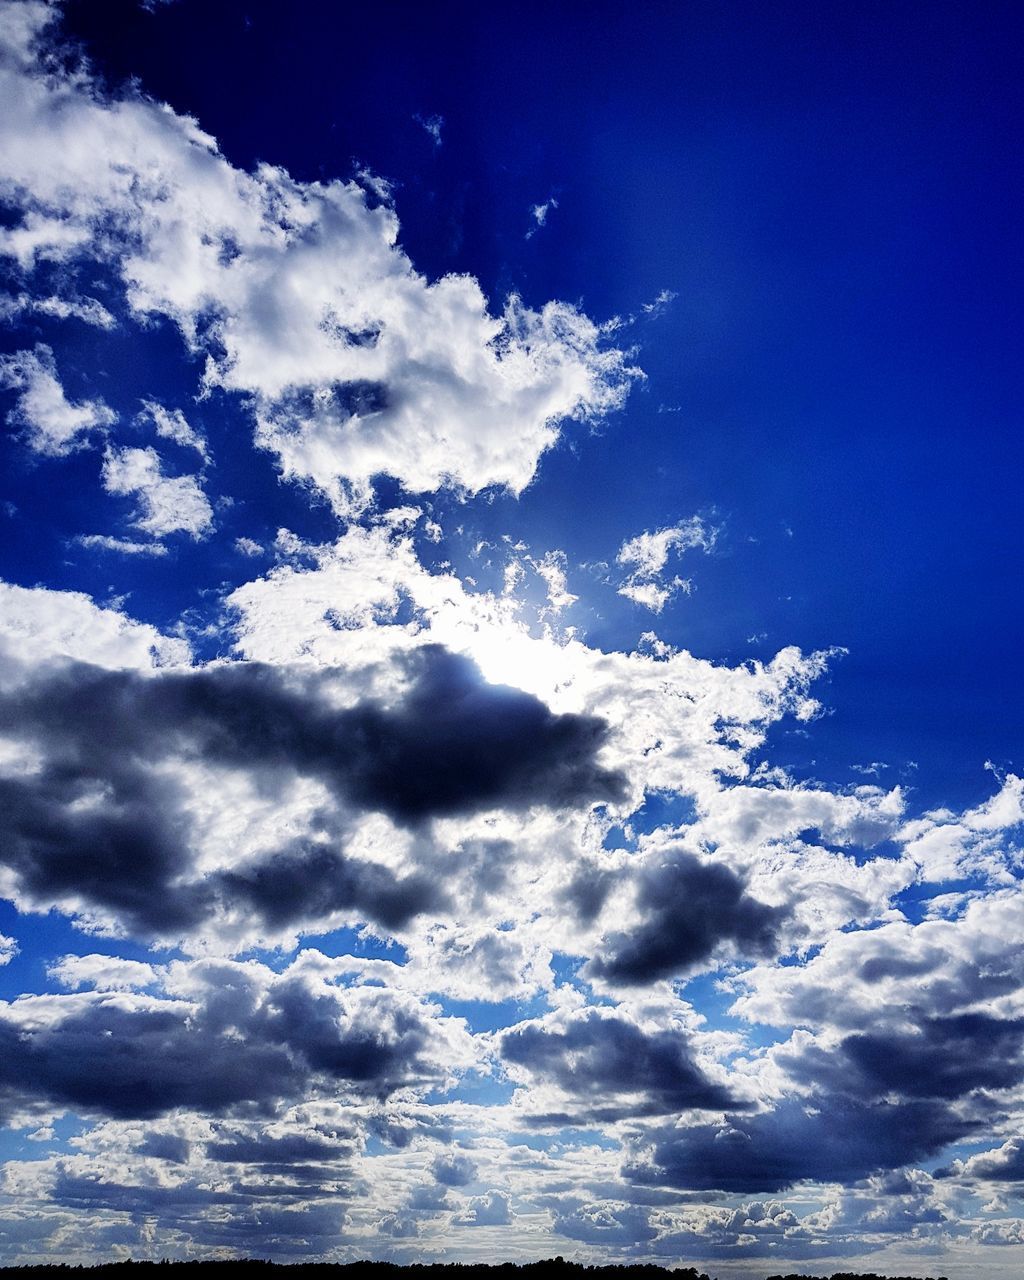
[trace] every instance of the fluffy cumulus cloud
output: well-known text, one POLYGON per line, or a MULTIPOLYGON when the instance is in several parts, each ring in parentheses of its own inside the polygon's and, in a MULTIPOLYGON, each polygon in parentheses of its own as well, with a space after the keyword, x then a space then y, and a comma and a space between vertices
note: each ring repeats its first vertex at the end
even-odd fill
POLYGON ((3 10, 1 252, 12 287, 2 317, 18 330, 0 364, 12 456, 69 500, 50 579, 31 560, 0 584, 0 967, 0 1111, 19 1141, 0 1185, 0 1260, 6 1263, 134 1256, 429 1257, 734 1260, 736 1270, 869 1256, 973 1256, 1022 1239, 1013 1207, 1024 1175, 1024 918, 1020 901, 1022 781, 1002 774, 983 803, 922 811, 903 787, 800 781, 770 759, 781 737, 820 731, 818 683, 839 654, 793 648, 735 666, 702 658, 650 634, 618 645, 580 620, 663 607, 688 586, 674 558, 715 548, 718 530, 697 516, 607 544, 597 573, 565 552, 491 526, 495 486, 520 495, 563 433, 620 407, 639 372, 602 326, 568 303, 489 302, 471 276, 424 277, 398 245, 398 220, 379 181, 297 181, 280 167, 237 168, 197 123, 131 88, 115 92, 59 44, 56 7, 14 0, 3 10), (79 342, 151 337, 157 320, 185 371, 123 392, 82 358, 79 342), (256 466, 275 463, 262 500, 256 466))
MULTIPOLYGON (((284 475, 312 481, 345 510, 365 502, 372 477, 385 472, 416 492, 453 484, 472 493, 494 485, 521 492, 567 419, 591 420, 619 406, 635 373, 622 352, 604 344, 600 328, 571 305, 553 302, 537 310, 512 295, 495 315, 472 277, 451 275, 429 282, 397 246, 398 219, 373 191, 354 182, 299 183, 267 164, 250 174, 233 167, 196 123, 140 96, 112 97, 83 74, 53 77, 42 74, 35 55, 53 11, 32 0, 17 0, 6 23, 0 83, 9 106, 2 125, 5 162, 0 193, 24 214, 0 247, 25 273, 57 254, 70 274, 99 261, 114 272, 133 316, 167 317, 206 364, 204 383, 251 397, 258 443, 276 455, 284 475)), ((6 376, 23 389, 25 421, 51 451, 62 451, 77 433, 104 422, 102 405, 68 405, 51 370, 32 356, 6 376)))

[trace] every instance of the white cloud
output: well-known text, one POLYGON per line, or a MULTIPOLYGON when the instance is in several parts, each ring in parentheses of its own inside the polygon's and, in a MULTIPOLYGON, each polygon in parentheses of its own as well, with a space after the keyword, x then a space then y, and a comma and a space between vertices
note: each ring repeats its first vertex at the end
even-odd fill
POLYGON ((67 955, 49 968, 48 975, 68 990, 77 990, 87 986, 98 991, 127 991, 143 989, 156 983, 158 979, 158 970, 151 964, 104 955, 92 954, 84 956, 67 955))
MULTIPOLYGON (((426 281, 397 246, 398 219, 353 182, 297 183, 281 170, 264 165, 251 174, 233 168, 194 122, 139 96, 106 101, 83 74, 51 78, 36 70, 21 51, 0 70, 0 89, 9 107, 0 123, 8 197, 25 208, 20 252, 25 261, 42 252, 40 218, 81 258, 104 259, 118 272, 135 315, 163 314, 174 321, 193 350, 206 355, 205 385, 253 395, 259 444, 277 454, 284 476, 313 481, 344 511, 366 501, 372 476, 387 472, 416 493, 450 485, 472 493, 494 485, 519 493, 532 480, 541 455, 557 441, 564 419, 593 420, 620 406, 636 373, 620 350, 605 348, 599 328, 573 306, 554 302, 535 310, 513 296, 495 316, 476 281, 465 275, 426 281)), ((34 23, 45 21, 45 10, 32 9, 34 23)))
POLYGON ((693 548, 709 551, 714 545, 718 533, 698 517, 693 517, 677 525, 638 535, 623 544, 617 555, 617 562, 641 577, 655 577, 664 569, 670 552, 674 550, 681 552, 693 548))
POLYGON ((555 550, 546 552, 539 562, 534 562, 534 568, 544 581, 547 587, 549 611, 553 613, 559 613, 578 601, 578 597, 569 591, 567 585, 567 560, 564 552, 555 550))
POLYGON ((666 603, 679 591, 689 595, 692 590, 692 583, 677 576, 667 583, 661 584, 651 581, 643 581, 629 580, 618 588, 619 594, 656 613, 660 613, 666 603))
POLYGON ((498 1191, 492 1191, 485 1196, 474 1197, 469 1200, 464 1210, 453 1219, 453 1224, 458 1226, 475 1227, 508 1225, 513 1220, 508 1196, 498 1191))
POLYGON ((117 420, 117 416, 100 398, 74 403, 68 400, 58 376, 51 348, 41 344, 32 351, 27 350, 0 357, 0 384, 18 392, 18 400, 10 419, 26 429, 26 443, 37 452, 51 456, 62 456, 84 446, 89 432, 102 432, 117 420))
POLYGON ((617 563, 628 571, 628 575, 618 589, 619 594, 657 613, 661 611, 670 598, 678 591, 689 593, 692 589, 692 582, 676 576, 666 581, 663 576, 670 554, 695 549, 710 552, 717 538, 718 530, 695 516, 679 524, 639 535, 625 542, 618 552, 617 563))
POLYGON ((196 476, 169 477, 164 474, 159 456, 153 448, 120 447, 107 449, 103 467, 103 482, 107 492, 118 495, 138 495, 142 507, 132 520, 136 526, 157 538, 183 531, 195 539, 201 537, 211 529, 213 518, 212 508, 196 476))
POLYGON ((90 236, 87 229, 64 220, 58 216, 49 217, 30 211, 19 226, 0 229, 0 255, 16 259, 20 267, 26 271, 32 268, 38 260, 57 260, 66 259, 83 246, 90 236))
POLYGON ((196 450, 205 462, 209 461, 207 442, 200 432, 191 426, 180 409, 170 410, 153 400, 146 400, 137 420, 143 422, 150 421, 155 428, 158 435, 184 447, 196 450))
POLYGON ((436 147, 440 147, 442 143, 442 131, 444 124, 444 117, 438 114, 434 114, 426 117, 416 114, 413 118, 425 131, 432 139, 436 147))
POLYGON ((1024 854, 1008 837, 1010 832, 1024 824, 1024 779, 1009 773, 1003 780, 999 790, 989 801, 958 815, 946 810, 930 812, 907 823, 900 832, 900 839, 905 843, 907 856, 919 866, 922 880, 933 883, 979 876, 995 885, 1015 883, 1019 877, 1024 854))
POLYGON ((535 224, 527 230, 525 238, 530 240, 541 227, 545 226, 550 211, 558 208, 558 202, 556 198, 552 197, 545 202, 531 206, 530 212, 535 224))
POLYGON ((59 319, 75 318, 101 329, 113 329, 117 323, 114 317, 97 299, 86 296, 73 295, 69 297, 54 296, 32 297, 27 291, 0 299, 0 319, 13 322, 18 316, 28 313, 35 313, 59 319))
POLYGON ((161 557, 167 554, 167 546, 160 542, 141 542, 129 539, 118 538, 110 535, 90 534, 79 535, 74 539, 78 544, 90 549, 109 551, 122 554, 161 557))
POLYGON ((19 952, 20 949, 17 942, 14 938, 0 934, 0 967, 7 965, 19 952))
POLYGON ((1009 889, 969 903, 962 916, 953 920, 926 920, 916 925, 899 918, 873 929, 834 934, 815 957, 797 966, 759 966, 747 971, 737 983, 742 992, 732 1010, 743 1018, 779 1026, 795 1025, 819 1029, 876 1030, 882 1026, 915 1026, 923 1011, 944 1017, 984 1012, 1008 1020, 1024 1015, 1024 913, 1018 893, 1009 889))
POLYGON ((14 670, 22 672, 65 657, 111 669, 132 668, 146 670, 158 666, 188 664, 190 656, 189 646, 181 639, 166 636, 152 626, 135 621, 117 609, 100 607, 85 593, 52 590, 41 587, 27 588, 0 581, 0 656, 5 659, 0 671, 5 678, 14 670))
POLYGON ((663 313, 677 296, 677 293, 669 289, 662 289, 652 302, 643 304, 642 310, 646 315, 657 316, 663 313))

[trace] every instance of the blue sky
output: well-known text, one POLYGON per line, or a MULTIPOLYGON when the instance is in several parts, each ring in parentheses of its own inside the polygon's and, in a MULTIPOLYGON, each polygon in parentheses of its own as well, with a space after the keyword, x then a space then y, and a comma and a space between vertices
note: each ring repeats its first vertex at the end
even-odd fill
POLYGON ((441 6, 18 3, 0 17, 5 102, 2 199, 0 749, 6 827, 0 907, 5 1169, 0 1245, 4 1262, 256 1253, 284 1258, 563 1256, 711 1263, 722 1277, 809 1262, 1012 1274, 1020 1248, 1022 1018, 1020 593, 1013 559, 1020 470, 1019 17, 1009 6, 870 5, 839 15, 809 5, 441 6))

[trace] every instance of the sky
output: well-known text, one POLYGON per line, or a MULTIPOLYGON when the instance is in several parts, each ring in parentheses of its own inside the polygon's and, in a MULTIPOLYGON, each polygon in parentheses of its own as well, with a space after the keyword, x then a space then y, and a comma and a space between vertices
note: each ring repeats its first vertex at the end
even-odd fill
POLYGON ((1012 1278, 1024 1251, 1024 953, 1020 511, 1022 89, 1019 7, 960 3, 552 5, 251 3, 8 0, 0 13, 0 943, 0 1264, 151 1258, 638 1261, 700 1266, 727 1280, 798 1268, 1012 1278))

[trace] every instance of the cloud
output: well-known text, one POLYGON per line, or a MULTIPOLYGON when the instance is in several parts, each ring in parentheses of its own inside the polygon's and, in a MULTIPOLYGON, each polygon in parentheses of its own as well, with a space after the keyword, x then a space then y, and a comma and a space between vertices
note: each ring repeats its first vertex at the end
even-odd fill
POLYGON ((688 581, 677 577, 665 582, 662 576, 671 551, 683 552, 696 547, 708 553, 713 547, 719 532, 698 517, 694 517, 677 525, 641 534, 625 542, 618 551, 617 562, 628 570, 628 576, 618 589, 618 593, 659 614, 664 606, 677 590, 688 592, 693 588, 688 581))
POLYGON ((164 634, 151 625, 134 620, 116 608, 102 608, 83 592, 49 590, 43 587, 28 588, 0 581, 0 679, 15 679, 55 659, 68 658, 109 670, 128 669, 149 670, 157 666, 187 665, 191 656, 187 642, 164 634))
POLYGON ((641 578, 652 578, 662 572, 672 550, 683 551, 694 548, 699 548, 706 551, 713 547, 718 531, 708 527, 698 516, 691 519, 678 525, 640 534, 624 543, 617 554, 617 562, 641 578))
POLYGON ((134 556, 150 556, 161 557, 167 555, 167 546, 159 542, 142 542, 114 537, 109 535, 90 534, 76 536, 75 542, 89 549, 107 551, 134 556))
POLYGON ((486 1195, 472 1198, 468 1203, 465 1210, 452 1219, 453 1225, 467 1227, 502 1226, 511 1224, 513 1217, 508 1196, 498 1191, 492 1191, 486 1195))
POLYGON ((3 860, 29 902, 96 910, 149 935, 188 930, 218 911, 248 907, 268 928, 301 925, 347 909, 391 927, 438 903, 443 894, 434 880, 347 856, 347 812, 383 813, 401 826, 415 827, 432 818, 504 808, 583 806, 622 794, 622 778, 596 762, 606 729, 595 717, 553 714, 538 700, 519 691, 485 684, 467 660, 430 645, 402 660, 406 689, 388 705, 368 697, 347 708, 330 705, 330 674, 236 663, 144 677, 77 664, 42 673, 0 698, 7 729, 39 755, 38 769, 0 778, 10 833, 3 860), (309 836, 294 836, 246 861, 199 870, 190 785, 166 767, 178 759, 208 770, 239 770, 270 796, 284 797, 296 779, 315 780, 336 803, 316 807, 309 836))
POLYGON ((48 970, 49 975, 66 989, 77 990, 84 986, 101 991, 122 991, 141 990, 156 984, 159 974, 152 964, 97 954, 84 955, 66 955, 48 970))
POLYGON ((653 1154, 649 1162, 630 1164, 625 1174, 642 1183, 664 1184, 678 1188, 743 1192, 777 1191, 803 1181, 850 1183, 880 1169, 893 1168, 934 1155, 946 1145, 969 1134, 974 1126, 937 1101, 914 1100, 905 1103, 873 1102, 820 1093, 809 1103, 797 1098, 785 1099, 770 1111, 747 1117, 732 1117, 724 1124, 699 1126, 681 1131, 666 1128, 654 1134, 653 1154))
POLYGON ((724 1124, 701 1126, 674 1133, 666 1129, 655 1136, 651 1160, 630 1167, 629 1174, 642 1182, 727 1191, 775 1191, 805 1180, 848 1182, 933 1156, 950 1143, 976 1134, 992 1110, 990 1093, 1017 1087, 1024 1075, 1021 1053, 1024 1025, 975 1014, 948 1018, 925 1018, 903 1032, 887 1029, 845 1037, 836 1043, 823 1043, 800 1031, 769 1054, 773 1068, 787 1073, 786 1094, 762 1113, 745 1117, 732 1114, 724 1124))
POLYGON ((192 475, 169 477, 164 474, 160 458, 153 448, 108 447, 103 464, 103 484, 108 493, 119 495, 138 495, 141 507, 131 520, 137 527, 157 538, 178 532, 197 538, 204 536, 212 527, 213 517, 212 509, 198 479, 192 475))
POLYGON ((1011 1020, 1024 1014, 1019 995, 1024 987, 1024 907, 1016 890, 1003 890, 968 903, 959 918, 925 920, 915 926, 904 920, 889 921, 874 929, 833 934, 818 953, 799 966, 751 968, 733 986, 740 992, 731 1010, 749 1021, 871 1035, 883 1027, 900 1033, 923 1018, 946 1019, 984 1009, 1011 1020), (834 992, 842 990, 843 1000, 835 1000, 834 992))
MULTIPOLYGON (((29 211, 19 226, 3 228, 0 232, 0 255, 15 259, 24 271, 29 271, 38 260, 57 261, 71 257, 88 240, 89 232, 83 227, 74 225, 58 217, 50 217, 29 211)), ((30 6, 22 6, 21 11, 25 12, 30 6)), ((42 12, 42 6, 35 6, 42 12)), ((11 13, 19 12, 12 8, 11 13)))
POLYGON ((560 1234, 586 1243, 619 1246, 629 1246, 654 1239, 659 1231, 650 1224, 650 1210, 634 1205, 601 1202, 572 1206, 555 1213, 554 1230, 560 1234))
POLYGON ((191 426, 180 409, 168 409, 155 400, 144 400, 142 410, 135 421, 142 423, 150 422, 159 436, 170 440, 184 448, 196 450, 205 463, 209 461, 208 445, 203 435, 191 426))
POLYGON ((231 1134, 218 1141, 207 1143, 204 1151, 207 1158, 220 1163, 253 1164, 278 1167, 335 1160, 352 1154, 355 1145, 349 1140, 343 1140, 315 1132, 286 1132, 276 1135, 265 1131, 254 1136, 243 1131, 231 1134))
POLYGON ((468 1156, 457 1153, 453 1153, 437 1158, 430 1168, 438 1184, 449 1187, 459 1187, 467 1185, 473 1181, 476 1175, 476 1167, 474 1163, 468 1156))
POLYGON ((709 1079, 696 1063, 686 1036, 679 1028, 644 1029, 622 1012, 591 1008, 519 1024, 499 1038, 500 1054, 506 1063, 525 1072, 533 1091, 531 1121, 543 1125, 608 1123, 631 1115, 650 1115, 698 1110, 720 1110, 737 1105, 737 1099, 722 1084, 709 1079), (561 1096, 550 1097, 537 1089, 543 1083, 553 1084, 561 1096), (537 1110, 537 1098, 552 1102, 556 1110, 537 1110))
POLYGON ((525 236, 527 240, 531 239, 539 229, 546 225, 548 215, 552 209, 558 209, 558 200, 554 197, 550 197, 546 202, 531 206, 530 212, 535 224, 528 229, 525 236))
POLYGON ((964 1013, 949 1017, 924 1017, 902 1033, 889 1028, 846 1036, 836 1044, 822 1044, 809 1040, 796 1043, 792 1051, 778 1050, 774 1059, 797 1082, 865 1098, 937 1099, 953 1101, 979 1090, 1005 1090, 1024 1080, 1024 1019, 999 1019, 980 1013, 964 1013))
POLYGON ((655 317, 659 316, 665 312, 678 295, 675 291, 668 289, 661 289, 652 302, 643 304, 641 309, 644 314, 655 317))
MULTIPOLYGON (((728 866, 704 862, 680 848, 656 852, 634 878, 638 920, 625 932, 614 932, 603 938, 599 952, 588 961, 584 972, 614 985, 633 986, 682 975, 707 961, 716 950, 727 943, 743 956, 772 954, 777 944, 777 930, 785 912, 749 896, 742 880, 728 866)), ((577 880, 576 893, 589 891, 586 882, 577 880)))
MULTIPOLYGON (((0 73, 4 100, 12 104, 1 125, 8 200, 23 218, 8 234, 8 243, 27 276, 45 255, 60 252, 69 278, 99 261, 119 277, 130 313, 140 319, 161 314, 175 323, 192 351, 206 359, 204 386, 243 393, 254 408, 257 444, 275 453, 284 476, 314 482, 345 512, 369 501, 372 477, 385 472, 416 493, 451 486, 472 493, 496 485, 518 493, 531 482, 542 454, 556 443, 564 420, 593 421, 620 406, 636 373, 622 352, 606 346, 601 329, 575 308, 555 301, 535 310, 513 296, 493 315, 477 282, 468 276, 422 277, 397 246, 398 224, 394 212, 355 182, 300 183, 268 164, 249 174, 230 165, 193 121, 138 95, 109 98, 84 73, 50 74, 35 60, 27 30, 43 28, 53 15, 41 6, 20 6, 6 33, 7 49, 0 73)), ((57 452, 85 429, 108 422, 101 404, 70 407, 62 399, 48 406, 49 423, 35 438, 57 452)), ((423 125, 439 142, 440 122, 433 118, 423 125)), ((52 387, 34 397, 54 400, 52 387)))
POLYGON ((425 117, 415 114, 413 118, 433 140, 435 147, 439 148, 442 144, 442 130, 445 122, 441 115, 436 114, 425 117))
POLYGON ((559 613, 577 602, 578 598, 567 589, 567 561, 564 551, 547 551, 540 561, 533 562, 533 567, 546 584, 548 599, 548 611, 553 614, 559 613))
POLYGON ((6 965, 18 954, 20 949, 17 942, 14 938, 0 934, 0 967, 6 965))
POLYGON ((1024 824, 1024 779, 1009 773, 1001 781, 999 791, 986 802, 959 814, 944 810, 928 813, 905 824, 900 834, 901 842, 905 843, 907 856, 918 865, 922 879, 933 883, 977 877, 998 885, 1017 883, 1016 851, 1007 848, 1007 837, 1010 831, 1024 824))
POLYGON ((287 562, 231 593, 226 603, 237 612, 237 651, 244 658, 277 663, 303 661, 363 671, 370 679, 374 661, 387 661, 412 646, 434 642, 471 657, 490 682, 513 684, 536 695, 555 711, 597 715, 609 725, 605 757, 630 778, 630 809, 642 803, 643 790, 700 790, 713 775, 746 776, 745 755, 761 742, 767 726, 787 714, 813 715, 818 704, 808 697, 809 683, 827 667, 828 653, 804 655, 792 647, 780 651, 772 661, 728 668, 677 651, 667 658, 602 651, 573 638, 561 641, 549 633, 536 637, 518 617, 518 602, 473 592, 452 572, 429 573, 417 559, 411 538, 379 528, 353 528, 335 543, 321 546, 294 544, 303 561, 287 562))
POLYGON ((14 321, 24 314, 37 314, 59 319, 74 318, 101 329, 113 329, 117 323, 113 315, 95 298, 73 294, 69 296, 32 296, 26 292, 0 298, 0 318, 6 321, 14 321))
POLYGON ((86 445, 90 433, 102 433, 117 420, 117 415, 100 399, 86 400, 75 403, 69 401, 58 377, 52 349, 40 343, 33 351, 25 350, 0 357, 0 384, 18 392, 16 404, 8 419, 25 429, 25 441, 35 452, 52 457, 63 456, 86 445))
POLYGON ((965 1160, 955 1160, 950 1165, 935 1171, 935 1178, 954 1178, 962 1180, 977 1180, 1018 1183, 1024 1181, 1024 1138, 1015 1136, 1008 1139, 999 1147, 972 1155, 965 1160))
MULTIPOLYGON (((187 1107, 222 1116, 251 1105, 268 1114, 282 1101, 343 1088, 380 1099, 405 1086, 435 1087, 474 1059, 468 1039, 457 1022, 436 1018, 430 1009, 404 993, 369 986, 340 988, 330 980, 331 962, 313 953, 311 965, 301 956, 278 975, 263 965, 216 960, 174 963, 160 971, 163 993, 153 996, 108 992, 32 997, 0 1006, 0 1091, 10 1099, 42 1099, 89 1113, 124 1118, 147 1118, 187 1107)), ((238 1144, 225 1143, 214 1149, 214 1159, 246 1158, 238 1144)), ((282 1154, 282 1144, 264 1144, 264 1150, 282 1154)))

